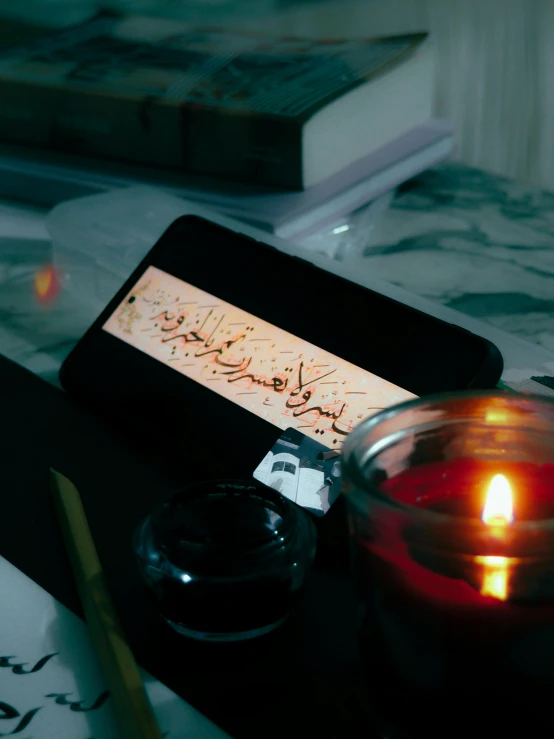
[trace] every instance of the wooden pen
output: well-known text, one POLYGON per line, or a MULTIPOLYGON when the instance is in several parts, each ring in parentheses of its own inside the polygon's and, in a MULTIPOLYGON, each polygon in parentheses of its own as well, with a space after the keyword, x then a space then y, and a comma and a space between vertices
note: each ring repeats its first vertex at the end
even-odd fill
POLYGON ((50 482, 54 504, 94 647, 109 688, 124 739, 163 739, 158 726, 137 665, 126 639, 109 593, 102 568, 78 490, 68 478, 51 469, 50 482))

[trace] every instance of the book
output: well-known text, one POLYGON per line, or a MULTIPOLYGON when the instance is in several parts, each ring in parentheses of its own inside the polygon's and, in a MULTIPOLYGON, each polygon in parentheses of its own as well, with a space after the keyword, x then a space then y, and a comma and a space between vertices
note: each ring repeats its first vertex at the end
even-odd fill
POLYGON ((284 452, 276 453, 269 451, 259 467, 254 471, 254 477, 279 492, 287 498, 305 507, 321 510, 319 491, 324 487, 325 483, 323 464, 319 465, 299 459, 296 455, 284 452))
POLYGON ((84 23, 3 51, 0 55, 0 140, 157 166, 178 171, 299 190, 315 186, 431 118, 433 83, 433 51, 425 33, 370 39, 326 39, 278 38, 217 28, 205 29, 173 20, 102 14, 84 23))
POLYGON ((289 426, 281 435, 253 472, 253 477, 299 505, 312 511, 315 515, 320 516, 327 512, 340 493, 341 485, 340 467, 337 460, 340 454, 332 452, 324 445, 289 426))
POLYGON ((0 195, 51 208, 64 200, 107 192, 113 189, 141 184, 157 186, 176 196, 208 206, 218 211, 286 239, 303 238, 335 222, 341 217, 370 202, 448 157, 453 151, 453 128, 444 121, 433 119, 417 127, 320 184, 303 191, 294 191, 222 181, 201 176, 184 175, 162 169, 107 161, 13 145, 0 145, 0 195))

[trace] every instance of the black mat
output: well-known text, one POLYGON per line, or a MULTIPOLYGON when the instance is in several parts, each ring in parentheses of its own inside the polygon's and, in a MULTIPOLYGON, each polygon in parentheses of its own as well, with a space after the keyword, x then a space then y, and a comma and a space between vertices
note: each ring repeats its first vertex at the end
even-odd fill
POLYGON ((140 664, 237 739, 281 737, 369 737, 356 646, 354 601, 344 560, 336 565, 323 546, 318 566, 314 569, 297 613, 283 628, 270 637, 238 645, 202 645, 177 636, 161 621, 142 590, 131 551, 131 536, 137 524, 160 498, 192 476, 187 472, 183 481, 184 459, 179 449, 162 446, 156 453, 146 441, 142 448, 122 420, 118 432, 76 405, 68 396, 0 356, 1 476, 2 514, 0 518, 0 553, 71 609, 82 614, 50 500, 48 472, 49 465, 69 476, 80 490, 114 599, 130 642, 140 664))

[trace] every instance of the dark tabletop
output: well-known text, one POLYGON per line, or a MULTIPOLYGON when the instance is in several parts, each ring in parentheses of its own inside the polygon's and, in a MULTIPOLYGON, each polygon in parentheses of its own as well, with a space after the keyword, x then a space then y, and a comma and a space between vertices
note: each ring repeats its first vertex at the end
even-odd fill
MULTIPOLYGON (((317 737, 369 737, 363 706, 363 686, 356 647, 355 604, 343 550, 336 555, 325 548, 325 529, 316 564, 296 612, 283 627, 269 637, 238 644, 201 644, 176 635, 160 618, 141 586, 131 548, 131 537, 137 525, 158 501, 181 484, 179 469, 145 442, 143 446, 130 434, 109 425, 75 403, 69 396, 0 356, 0 402, 2 410, 2 468, 3 514, 0 518, 0 553, 73 611, 82 614, 51 502, 47 478, 50 465, 72 479, 80 490, 115 603, 138 663, 237 739, 252 737, 312 736, 317 737)), ((333 528, 344 526, 344 512, 338 507, 333 528)))

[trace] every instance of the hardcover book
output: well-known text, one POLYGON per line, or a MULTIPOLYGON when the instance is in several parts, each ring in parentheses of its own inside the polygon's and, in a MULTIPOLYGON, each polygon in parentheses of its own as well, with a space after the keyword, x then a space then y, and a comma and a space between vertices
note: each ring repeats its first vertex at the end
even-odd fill
POLYGON ((299 190, 312 187, 428 120, 432 113, 433 53, 425 34, 351 40, 276 38, 215 28, 203 29, 173 20, 104 14, 84 23, 3 51, 0 55, 0 137, 1 141, 158 166, 190 173, 299 190))

